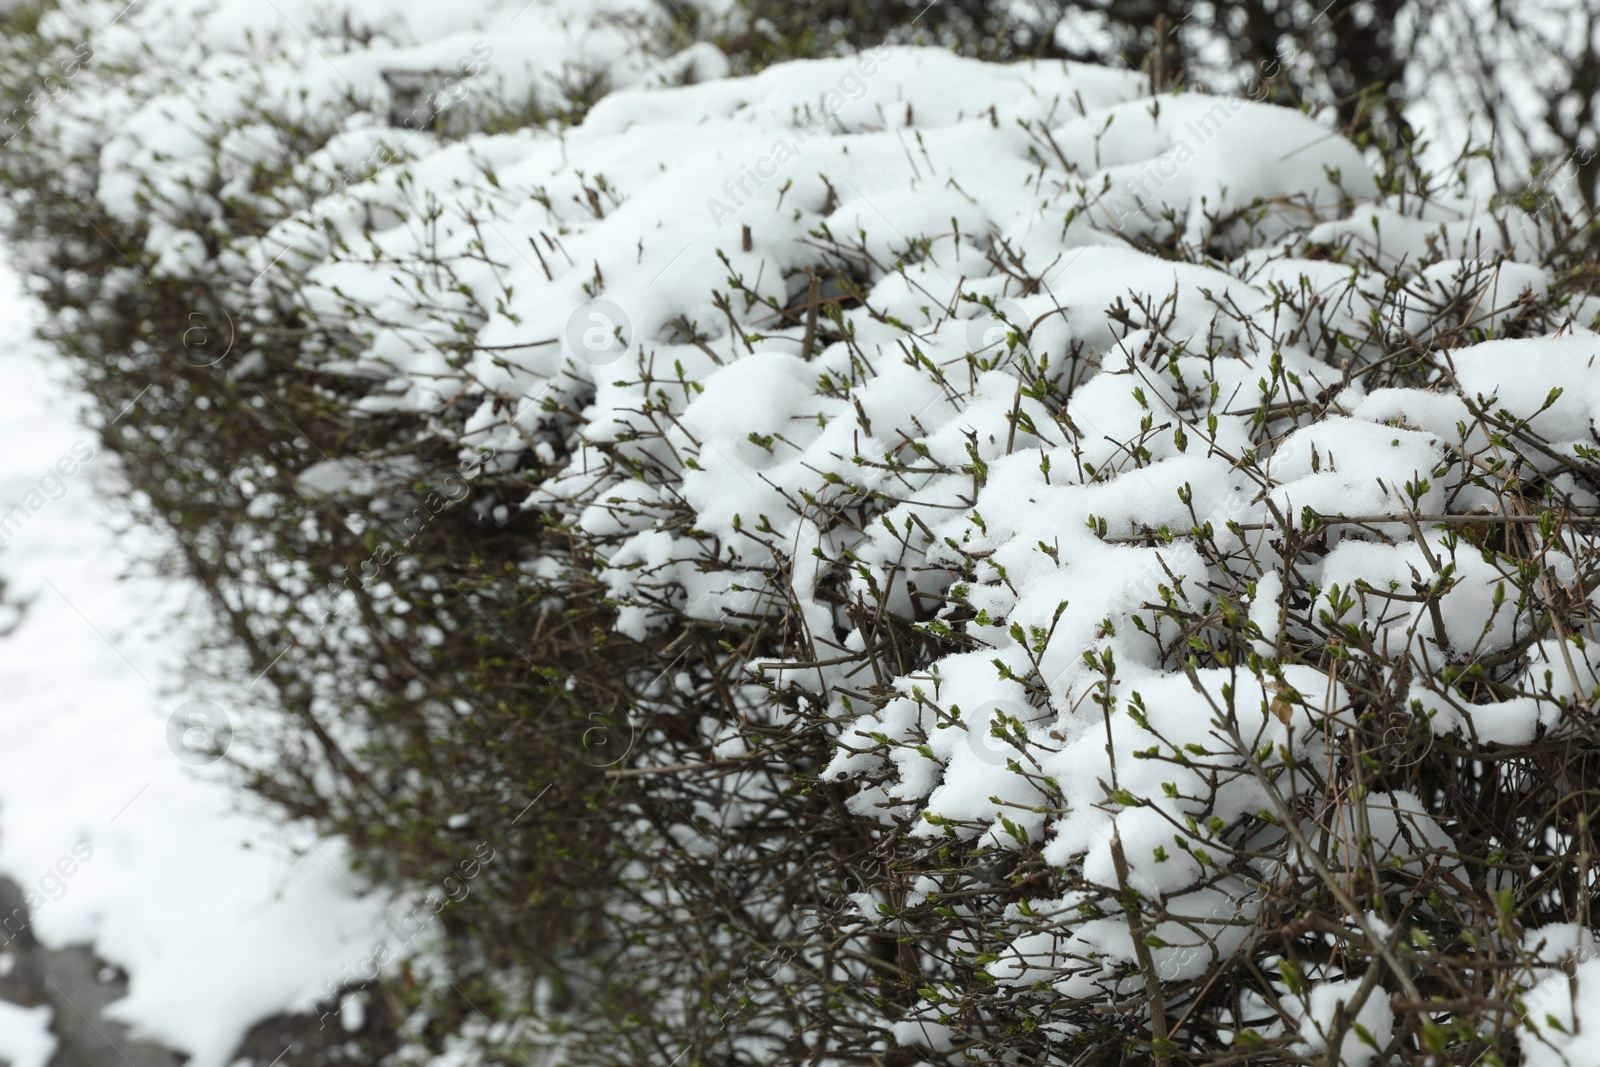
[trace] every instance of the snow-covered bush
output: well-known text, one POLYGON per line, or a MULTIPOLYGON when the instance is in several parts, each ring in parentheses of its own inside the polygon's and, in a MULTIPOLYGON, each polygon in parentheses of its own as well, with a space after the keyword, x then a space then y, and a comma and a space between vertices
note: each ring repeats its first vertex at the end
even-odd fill
POLYGON ((177 4, 115 15, 99 0, 48 14, 26 44, 36 72, 85 39, 94 55, 5 158, 33 268, 109 412, 134 399, 142 414, 111 433, 260 663, 307 725, 256 787, 354 839, 379 879, 425 878, 471 830, 509 857, 485 870, 485 898, 454 913, 452 967, 477 981, 416 1006, 413 1056, 474 1035, 509 1054, 561 1027, 570 1059, 600 1062, 1420 1063, 1599 1062, 1582 1035, 1592 879, 1587 813, 1600 682, 1590 626, 1596 576, 1600 305, 1564 217, 1464 201, 1415 168, 1384 168, 1307 115, 1238 97, 1150 93, 1134 73, 1072 64, 996 65, 902 45, 738 75, 712 50, 578 52, 653 17, 644 7, 551 53, 561 11, 486 3, 448 12, 412 5, 266 43, 214 12, 194 35, 156 35, 177 4), (460 56, 459 78, 500 77, 475 106, 436 96, 421 124, 400 88, 460 56), (504 42, 495 19, 536 21, 522 52, 504 42))
POLYGON ((1470 137, 1483 148, 1478 163, 1491 167, 1499 191, 1574 204, 1592 214, 1600 192, 1600 141, 1593 121, 1600 110, 1600 6, 1566 0, 1526 0, 1489 4, 1473 0, 1354 0, 1348 4, 1300 0, 1032 0, 1024 5, 1004 0, 814 0, 798 6, 783 0, 674 0, 670 10, 697 41, 704 33, 732 54, 762 61, 835 55, 881 44, 929 44, 992 61, 1064 59, 1136 68, 1161 90, 1184 86, 1214 93, 1237 92, 1330 116, 1352 142, 1401 158, 1419 128, 1448 156, 1470 137))

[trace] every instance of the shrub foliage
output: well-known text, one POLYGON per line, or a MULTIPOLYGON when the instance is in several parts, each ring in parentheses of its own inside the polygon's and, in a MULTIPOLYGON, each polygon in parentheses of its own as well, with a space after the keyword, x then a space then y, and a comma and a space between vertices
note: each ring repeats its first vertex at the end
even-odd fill
MULTIPOLYGON (((1140 76, 1058 63, 1005 67, 906 46, 689 85, 716 64, 700 49, 664 58, 628 92, 570 66, 429 107, 428 130, 396 125, 394 77, 314 88, 295 39, 255 42, 243 68, 87 30, 107 6, 85 3, 30 17, 5 44, 7 98, 62 84, 0 156, 15 242, 150 521, 165 523, 226 629, 277 693, 273 761, 239 768, 253 790, 348 841, 375 884, 425 888, 493 844, 433 939, 382 979, 406 1026, 402 1063, 480 1045, 491 1062, 660 1063, 1509 1063, 1582 1052, 1573 981, 1594 983, 1591 842, 1600 474, 1592 232, 1555 196, 1483 208, 1418 163, 1402 129, 1368 155, 1300 114, 1241 99, 1151 92, 1140 76), (138 124, 178 113, 192 141, 170 149, 138 124)), ((885 14, 870 6, 808 16, 800 30, 757 8, 712 28, 741 68, 854 43, 885 14)), ((932 30, 1000 58, 1054 53, 975 6, 947 5, 932 30)), ((379 24, 319 27, 314 45, 355 66, 393 46, 379 24)), ((621 12, 615 32, 673 40, 671 18, 621 12)))

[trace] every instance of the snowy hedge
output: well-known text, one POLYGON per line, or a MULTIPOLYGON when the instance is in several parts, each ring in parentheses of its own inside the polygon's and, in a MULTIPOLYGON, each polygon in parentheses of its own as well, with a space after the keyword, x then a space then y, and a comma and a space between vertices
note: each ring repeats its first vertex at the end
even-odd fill
MULTIPOLYGON (((407 688, 405 719, 322 692, 310 705, 336 736, 297 782, 336 830, 461 815, 516 848, 517 760, 494 751, 525 716, 465 690, 499 671, 574 723, 552 740, 590 786, 583 833, 608 841, 595 921, 578 941, 506 964, 487 935, 503 1025, 476 1036, 510 1050, 565 1018, 569 1057, 754 1062, 1459 1062, 1600 1063, 1581 1031, 1593 973, 1589 823, 1600 653, 1590 646, 1600 454, 1599 301, 1563 218, 1468 200, 1412 166, 1384 171, 1314 117, 1236 96, 1152 95, 1134 73, 1074 65, 997 66, 900 45, 741 75, 704 43, 652 61, 641 45, 660 13, 640 2, 586 24, 575 5, 389 3, 345 24, 297 4, 273 13, 154 4, 105 25, 118 5, 92 0, 46 14, 29 46, 36 72, 82 40, 93 50, 9 150, 30 249, 65 338, 101 369, 126 356, 93 341, 95 316, 130 292, 162 293, 150 315, 200 329, 140 334, 140 366, 295 425, 294 446, 232 481, 236 550, 268 563, 220 564, 245 632, 291 642, 290 696, 388 640, 416 642, 419 680, 378 672, 368 689, 407 688), (448 511, 464 468, 491 568, 462 534, 451 559, 394 553, 338 575, 278 551, 448 511), (529 660, 493 659, 441 652, 447 633, 529 660), (561 994, 569 981, 595 992, 599 1023, 561 994), (390 782, 378 807, 351 799, 362 777, 390 782), (302 417, 341 432, 300 445, 302 417), (364 607, 330 631, 347 589, 364 607)), ((415 875, 380 833, 364 838, 377 874, 415 875)), ((546 873, 530 862, 503 907, 546 873)))

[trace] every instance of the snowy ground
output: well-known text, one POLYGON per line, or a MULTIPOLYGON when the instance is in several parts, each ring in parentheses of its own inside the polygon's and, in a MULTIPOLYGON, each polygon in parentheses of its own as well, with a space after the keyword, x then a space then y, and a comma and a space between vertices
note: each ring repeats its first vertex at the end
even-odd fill
MULTIPOLYGON (((27 893, 32 915, 0 914, 0 978, 13 970, 23 922, 44 946, 85 945, 129 974, 127 995, 105 1012, 140 1036, 193 1056, 192 1067, 222 1067, 252 1023, 284 1010, 309 1007, 327 980, 367 952, 381 926, 381 902, 347 878, 336 842, 316 841, 262 812, 243 811, 220 766, 181 761, 169 743, 169 718, 182 704, 223 696, 186 690, 179 667, 195 636, 181 620, 203 618, 197 590, 144 564, 162 551, 157 533, 118 520, 116 463, 101 453, 59 364, 28 336, 37 307, 23 297, 17 277, 0 264, 0 524, 0 651, 0 754, 0 872, 27 893)), ((45 1067, 54 1048, 49 1007, 24 1008, 0 1002, 0 1058, 18 1067, 45 1067)))

